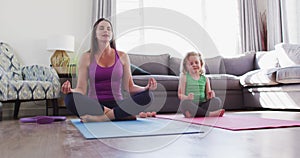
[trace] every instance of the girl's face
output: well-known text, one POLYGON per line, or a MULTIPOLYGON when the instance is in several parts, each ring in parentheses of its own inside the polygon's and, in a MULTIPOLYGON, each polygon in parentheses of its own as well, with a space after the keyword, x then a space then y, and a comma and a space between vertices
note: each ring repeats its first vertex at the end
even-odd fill
POLYGON ((110 23, 104 20, 105 21, 101 21, 97 26, 96 33, 96 38, 99 40, 97 41, 109 42, 112 38, 112 29, 110 23))
POLYGON ((193 55, 191 56, 189 56, 187 61, 186 64, 187 71, 191 74, 195 74, 200 72, 201 68, 202 68, 199 56, 193 55))

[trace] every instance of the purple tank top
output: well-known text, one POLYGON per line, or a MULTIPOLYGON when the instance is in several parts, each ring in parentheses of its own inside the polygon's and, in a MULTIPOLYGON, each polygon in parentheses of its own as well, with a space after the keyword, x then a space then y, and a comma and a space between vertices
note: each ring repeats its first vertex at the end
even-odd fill
POLYGON ((97 99, 101 101, 123 100, 123 97, 121 91, 123 72, 123 66, 119 58, 117 51, 115 49, 115 62, 112 66, 108 67, 101 67, 101 66, 97 64, 96 60, 94 60, 90 63, 89 70, 89 91, 88 96, 92 98, 97 99))

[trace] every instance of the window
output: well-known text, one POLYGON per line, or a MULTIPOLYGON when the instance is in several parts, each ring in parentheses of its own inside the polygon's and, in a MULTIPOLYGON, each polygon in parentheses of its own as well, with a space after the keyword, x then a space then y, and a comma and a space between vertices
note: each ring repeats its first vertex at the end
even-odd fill
MULTIPOLYGON (((207 57, 215 56, 220 54, 224 56, 228 56, 238 54, 240 49, 239 43, 239 27, 238 2, 235 0, 226 1, 222 0, 171 0, 124 0, 120 1, 116 1, 116 38, 118 49, 131 53, 139 53, 139 51, 143 51, 143 53, 163 53, 169 53, 178 56, 190 51, 200 51, 207 57), (181 32, 175 31, 166 27, 152 26, 145 25, 149 19, 145 18, 145 12, 150 9, 147 7, 152 7, 167 10, 175 15, 180 14, 187 19, 195 22, 199 25, 191 26, 182 19, 177 19, 176 15, 171 19, 164 19, 167 21, 177 21, 177 27, 180 28, 181 32), (196 38, 197 42, 192 39, 185 35, 187 31, 191 31, 195 29, 193 33, 197 34, 202 29, 206 32, 218 51, 219 52, 211 52, 199 49, 197 43, 198 42, 206 43, 209 39, 205 36, 200 36, 196 38), (137 12, 130 14, 133 9, 141 9, 137 12), (174 52, 157 52, 157 49, 174 52), (201 29, 196 29, 192 27, 201 27, 201 29), (158 48, 153 50, 154 44, 158 48)), ((159 17, 156 17, 159 23, 159 17)), ((213 45, 207 45, 208 48, 213 45)))
POLYGON ((287 31, 289 43, 293 43, 298 44, 300 43, 300 19, 299 21, 300 13, 300 2, 297 0, 287 0, 289 1, 284 1, 284 2, 286 6, 285 10, 286 14, 287 31))

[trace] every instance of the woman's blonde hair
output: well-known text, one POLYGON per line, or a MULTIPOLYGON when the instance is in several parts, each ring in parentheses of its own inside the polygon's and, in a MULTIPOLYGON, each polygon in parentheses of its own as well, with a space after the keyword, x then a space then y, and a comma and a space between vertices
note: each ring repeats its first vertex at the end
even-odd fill
POLYGON ((205 74, 205 63, 203 57, 201 53, 192 52, 188 52, 182 61, 181 68, 181 73, 186 74, 188 71, 186 65, 190 56, 198 56, 200 61, 201 67, 200 71, 199 69, 199 74, 205 74))

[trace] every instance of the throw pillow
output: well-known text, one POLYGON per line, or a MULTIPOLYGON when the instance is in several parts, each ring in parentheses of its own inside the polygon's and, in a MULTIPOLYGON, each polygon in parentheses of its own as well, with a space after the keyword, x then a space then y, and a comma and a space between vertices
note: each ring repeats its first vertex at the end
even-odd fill
POLYGON ((222 57, 220 56, 215 56, 217 57, 205 58, 204 60, 205 62, 205 66, 206 74, 221 74, 222 72, 220 70, 222 59, 222 57))
POLYGON ((132 75, 152 75, 147 71, 143 70, 143 69, 138 67, 135 65, 131 64, 131 71, 132 75))
POLYGON ((179 76, 181 69, 180 71, 181 63, 182 59, 180 58, 175 57, 171 57, 169 61, 169 74, 172 75, 179 76))
POLYGON ((273 51, 260 51, 256 52, 255 57, 255 65, 254 63, 255 69, 266 69, 279 67, 279 62, 277 56, 277 52, 276 54, 275 50, 271 50, 273 51))
POLYGON ((278 53, 278 57, 279 63, 281 67, 285 67, 297 65, 300 65, 300 45, 296 44, 286 44, 280 43, 282 44, 277 44, 275 47, 276 52, 278 53))
POLYGON ((133 54, 128 54, 131 63, 138 66, 144 70, 149 72, 153 75, 167 75, 169 70, 169 60, 170 56, 169 54, 151 55, 133 54))

